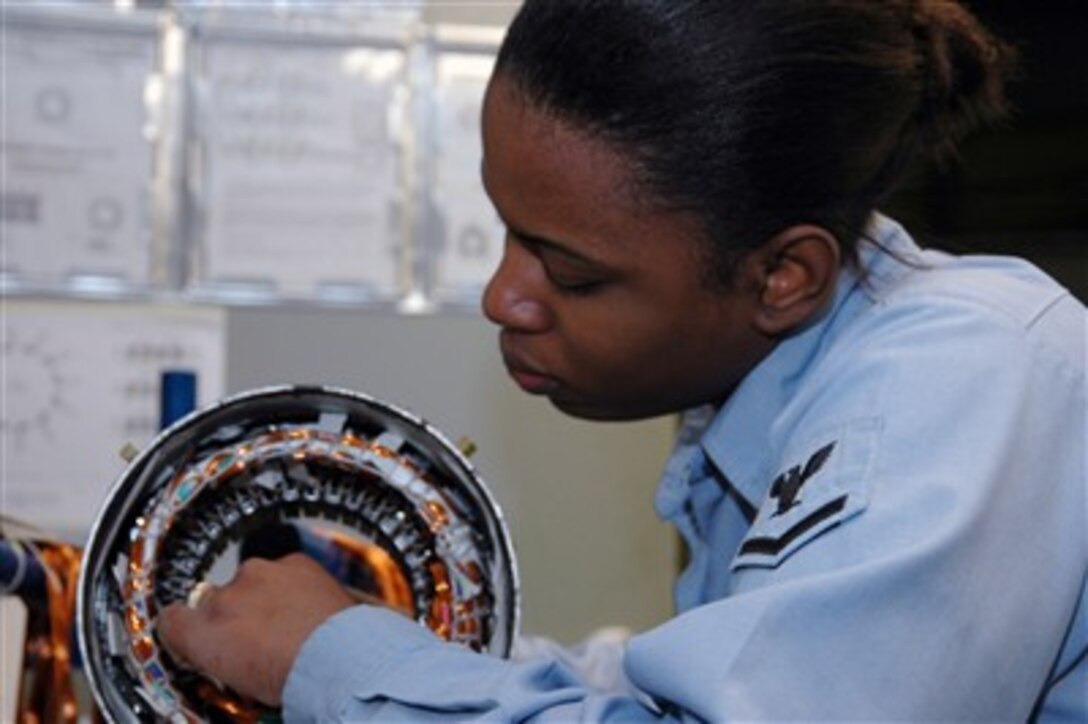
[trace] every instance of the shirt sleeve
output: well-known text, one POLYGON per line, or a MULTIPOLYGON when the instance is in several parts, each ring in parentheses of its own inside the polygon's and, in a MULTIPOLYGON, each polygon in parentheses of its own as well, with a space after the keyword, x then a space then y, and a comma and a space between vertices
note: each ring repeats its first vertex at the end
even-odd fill
POLYGON ((658 714, 632 697, 597 693, 556 657, 545 656, 519 662, 505 660, 442 641, 421 625, 397 613, 381 608, 365 606, 347 610, 330 619, 307 640, 293 667, 284 692, 284 715, 286 722, 418 721, 422 720, 549 721, 641 721, 657 719, 658 714))
POLYGON ((517 636, 511 654, 511 659, 515 661, 531 661, 552 658, 561 663, 594 690, 616 694, 638 695, 623 671, 623 663, 627 644, 633 632, 625 627, 615 626, 598 629, 574 646, 566 646, 546 637, 538 636, 517 636))

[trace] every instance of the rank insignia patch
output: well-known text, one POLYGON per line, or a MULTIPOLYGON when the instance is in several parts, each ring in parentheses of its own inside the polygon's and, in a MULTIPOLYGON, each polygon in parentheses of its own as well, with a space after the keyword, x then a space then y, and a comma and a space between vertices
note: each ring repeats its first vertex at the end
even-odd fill
POLYGON ((770 495, 778 501, 777 510, 771 515, 776 516, 783 515, 799 503, 797 498, 801 488, 824 464, 835 447, 835 442, 830 442, 812 455, 805 464, 803 470, 800 465, 794 466, 787 472, 781 474, 773 481, 770 495))
POLYGON ((808 542, 863 510, 867 504, 867 474, 879 427, 875 421, 866 420, 847 425, 800 444, 788 446, 782 458, 783 463, 770 484, 767 497, 742 543, 733 563, 734 569, 748 566, 775 567, 808 542))

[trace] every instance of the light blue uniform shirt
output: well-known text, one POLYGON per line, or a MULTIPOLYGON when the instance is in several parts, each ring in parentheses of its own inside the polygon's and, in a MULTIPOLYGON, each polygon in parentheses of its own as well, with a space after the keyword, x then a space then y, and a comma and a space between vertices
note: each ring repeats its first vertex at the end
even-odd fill
POLYGON ((677 525, 691 548, 691 562, 676 585, 677 617, 629 641, 624 660, 625 676, 640 692, 632 696, 591 690, 572 668, 550 658, 515 664, 442 643, 423 627, 387 610, 361 607, 338 614, 310 636, 293 668, 284 693, 288 721, 383 719, 579 720, 679 718, 693 720, 1008 720, 1088 721, 1088 551, 1086 479, 1085 307, 1032 266, 1018 260, 921 252, 895 222, 877 216, 870 232, 884 250, 863 246, 864 279, 844 272, 833 307, 816 324, 778 345, 709 421, 688 423, 667 466, 655 503, 660 514, 677 525))

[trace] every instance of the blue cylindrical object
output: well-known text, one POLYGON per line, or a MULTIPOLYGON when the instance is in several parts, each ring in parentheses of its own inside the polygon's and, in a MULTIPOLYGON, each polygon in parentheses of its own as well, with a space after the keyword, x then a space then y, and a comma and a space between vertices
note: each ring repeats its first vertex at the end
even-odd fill
POLYGON ((0 593, 41 601, 45 595, 45 574, 38 560, 16 541, 0 540, 0 593))
POLYGON ((164 370, 161 375, 160 394, 160 429, 165 429, 195 409, 197 396, 197 374, 190 370, 164 370))

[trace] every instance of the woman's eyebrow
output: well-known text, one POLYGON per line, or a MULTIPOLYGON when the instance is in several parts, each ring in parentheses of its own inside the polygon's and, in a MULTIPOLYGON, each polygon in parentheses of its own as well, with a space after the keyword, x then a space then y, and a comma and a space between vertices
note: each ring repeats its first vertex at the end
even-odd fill
POLYGON ((535 248, 559 255, 584 264, 603 267, 607 266, 606 263, 594 257, 576 250, 561 242, 527 232, 511 224, 506 224, 508 232, 519 239, 535 248))

